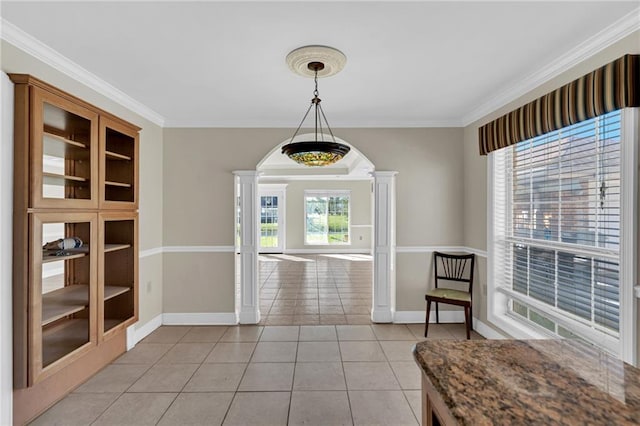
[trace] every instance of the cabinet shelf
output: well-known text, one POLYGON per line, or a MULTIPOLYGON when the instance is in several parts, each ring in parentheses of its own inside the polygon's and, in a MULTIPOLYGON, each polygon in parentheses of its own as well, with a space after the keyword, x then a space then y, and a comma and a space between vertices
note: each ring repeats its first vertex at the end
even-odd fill
POLYGON ((64 139, 58 138, 45 137, 43 147, 43 155, 56 158, 79 161, 84 161, 89 160, 90 153, 85 145, 64 139))
POLYGON ((108 300, 125 293, 131 290, 131 286, 110 286, 108 285, 104 287, 104 301, 108 300))
POLYGON ((47 172, 42 172, 44 184, 53 185, 64 186, 66 181, 73 183, 85 183, 89 180, 83 177, 68 175, 61 175, 53 173, 47 172))
POLYGON ((88 254, 88 247, 83 247, 79 249, 59 250, 43 250, 42 259, 42 264, 49 263, 59 261, 75 259, 82 258, 88 254), (64 253, 66 254, 59 255, 56 253, 64 253))
POLYGON ((106 154, 107 159, 116 160, 123 160, 130 161, 132 157, 118 153, 111 151, 105 151, 105 156, 106 154))
POLYGON ((129 188, 131 187, 131 184, 118 182, 110 181, 105 181, 105 185, 110 186, 118 187, 129 188))
MULTIPOLYGON (((64 287, 42 295, 42 325, 44 326, 74 313, 79 312, 85 309, 89 306, 89 286, 85 284, 78 284, 64 287)), ((108 300, 131 290, 131 286, 104 286, 104 300, 108 300)))
POLYGON ((80 312, 88 307, 89 297, 89 289, 88 285, 70 285, 42 295, 42 324, 43 326, 77 312, 80 312))
POLYGON ((87 145, 83 144, 83 143, 71 140, 55 134, 50 132, 44 131, 43 133, 45 137, 47 137, 55 140, 59 142, 79 148, 87 148, 87 145))
POLYGON ((104 251, 106 253, 112 252, 129 248, 131 247, 131 244, 105 244, 104 251))

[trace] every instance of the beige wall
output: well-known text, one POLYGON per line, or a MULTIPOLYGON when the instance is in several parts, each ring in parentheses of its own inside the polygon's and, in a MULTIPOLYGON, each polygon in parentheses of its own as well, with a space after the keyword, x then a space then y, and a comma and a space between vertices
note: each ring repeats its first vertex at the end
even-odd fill
MULTIPOLYGON (((254 170, 258 163, 277 145, 290 137, 292 129, 230 129, 220 128, 198 129, 168 128, 164 131, 164 246, 233 246, 234 209, 233 170, 254 170)), ((398 171, 397 182, 397 246, 461 245, 464 241, 463 224, 463 129, 428 128, 424 129, 335 129, 336 135, 354 146, 374 164, 378 171, 398 171)), ((185 303, 174 303, 171 298, 181 299, 180 291, 197 295, 211 294, 212 299, 203 306, 200 301, 193 301, 202 308, 213 309, 214 304, 221 303, 233 311, 233 262, 221 263, 215 271, 221 279, 204 279, 200 271, 192 269, 193 259, 201 255, 193 253, 165 253, 165 308, 177 313, 181 309, 192 309, 185 303), (169 269, 179 270, 182 274, 172 274, 169 269)), ((424 310, 424 291, 427 285, 427 275, 423 259, 398 255, 398 264, 404 265, 397 282, 398 310, 424 310), (416 281, 422 279, 422 287, 416 281)))
POLYGON ((372 247, 372 209, 372 181, 289 181, 286 188, 286 249, 292 251, 299 249, 305 250, 314 249, 324 250, 339 249, 359 250, 369 253, 372 247), (304 208, 304 190, 350 190, 350 199, 351 245, 305 245, 304 240, 305 213, 304 208))
POLYGON ((163 309, 163 313, 231 313, 235 311, 234 300, 234 253, 165 253, 164 258, 164 266, 163 270, 165 286, 163 309))
MULTIPOLYGON (((479 156, 478 141, 478 128, 486 123, 507 113, 587 73, 628 53, 640 53, 640 30, 630 35, 549 81, 506 105, 496 110, 464 128, 464 153, 463 157, 464 171, 464 245, 481 250, 487 250, 487 156, 479 156)), ((480 259, 479 266, 479 283, 474 294, 474 306, 481 308, 474 310, 480 320, 488 324, 486 313, 486 259, 480 259)))
MULTIPOLYGON (((46 64, 1 40, 1 68, 7 73, 19 73, 30 74, 38 78, 134 124, 142 128, 140 135, 140 195, 139 218, 139 238, 141 251, 162 246, 163 212, 162 206, 163 190, 162 158, 163 158, 162 128, 87 87, 72 79, 46 64)), ((163 286, 161 270, 162 254, 157 254, 151 257, 140 259, 140 324, 144 324, 162 312, 162 296, 163 286)))

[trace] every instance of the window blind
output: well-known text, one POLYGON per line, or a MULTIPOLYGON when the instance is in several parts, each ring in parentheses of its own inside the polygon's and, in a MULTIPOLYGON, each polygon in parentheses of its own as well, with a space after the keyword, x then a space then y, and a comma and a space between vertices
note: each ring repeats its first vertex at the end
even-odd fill
POLYGON ((615 111, 522 142, 494 153, 494 237, 496 278, 501 284, 497 289, 509 296, 509 311, 514 318, 531 323, 559 335, 577 334, 589 339, 618 339, 620 327, 620 298, 621 112, 615 111))

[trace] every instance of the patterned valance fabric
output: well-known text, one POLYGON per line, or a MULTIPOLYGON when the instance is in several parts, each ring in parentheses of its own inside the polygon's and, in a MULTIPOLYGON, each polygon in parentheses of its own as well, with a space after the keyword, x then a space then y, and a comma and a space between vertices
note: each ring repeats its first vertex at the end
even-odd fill
POLYGON ((622 108, 640 106, 640 55, 632 55, 628 54, 588 74, 497 119, 479 128, 479 148, 482 155, 561 128, 582 121, 622 108))

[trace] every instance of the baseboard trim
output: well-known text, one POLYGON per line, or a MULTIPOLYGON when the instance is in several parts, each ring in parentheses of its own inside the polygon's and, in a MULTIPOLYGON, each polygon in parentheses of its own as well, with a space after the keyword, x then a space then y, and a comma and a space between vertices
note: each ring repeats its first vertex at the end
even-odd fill
POLYGON ((250 310, 248 311, 241 311, 238 315, 238 322, 241 324, 258 324, 260 320, 261 315, 259 310, 250 310))
POLYGON ((127 351, 132 349, 135 345, 146 337, 158 328, 163 324, 163 314, 159 314, 151 320, 144 324, 137 323, 127 328, 127 351))
MULTIPOLYGON (((398 323, 411 324, 420 323, 424 324, 426 311, 396 311, 394 317, 393 322, 398 323)), ((461 323, 465 321, 464 317, 464 313, 461 309, 460 311, 441 310, 439 313, 439 318, 441 323, 461 323)), ((435 313, 433 310, 430 314, 430 323, 436 323, 436 318, 435 313)))
POLYGON ((235 313, 231 312, 232 313, 164 313, 162 323, 164 325, 235 325, 238 321, 235 313))
POLYGON ((372 322, 377 323, 389 323, 393 322, 394 316, 394 311, 387 309, 376 309, 374 308, 372 312, 371 317, 372 322))
POLYGON ((473 327, 476 332, 481 335, 487 339, 506 339, 508 338, 483 322, 476 318, 473 318, 473 327))

